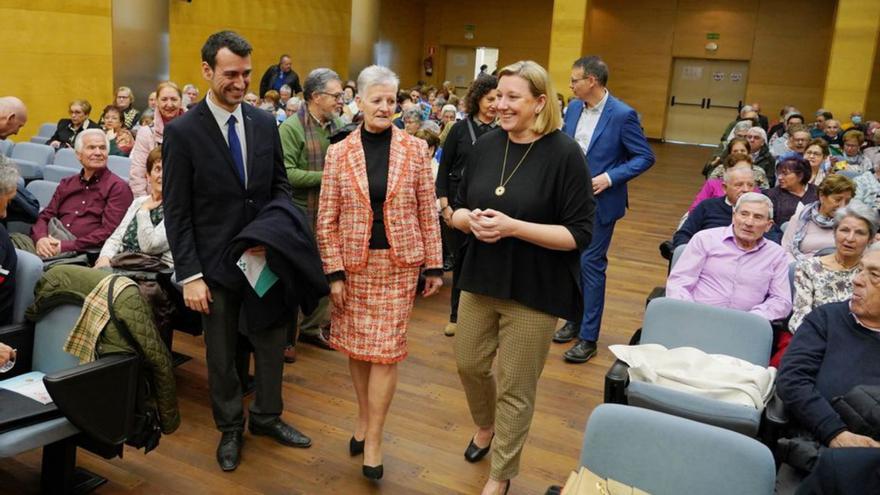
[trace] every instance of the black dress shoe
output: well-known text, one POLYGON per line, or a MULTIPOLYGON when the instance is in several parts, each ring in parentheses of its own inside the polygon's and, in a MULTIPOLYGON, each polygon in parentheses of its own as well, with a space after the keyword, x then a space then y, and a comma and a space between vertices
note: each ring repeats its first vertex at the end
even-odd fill
POLYGON ((301 448, 306 448, 311 446, 311 439, 291 426, 285 423, 280 418, 276 418, 267 424, 261 424, 249 421, 248 425, 251 435, 263 435, 271 437, 279 443, 287 446, 301 448))
POLYGON ((313 345, 326 350, 333 350, 329 343, 329 327, 325 328, 321 328, 317 334, 310 335, 300 334, 299 341, 313 345))
POLYGON ((363 454, 365 446, 365 439, 360 441, 356 440, 353 435, 350 440, 349 447, 351 457, 363 454))
POLYGON ((229 432, 223 432, 218 446, 216 455, 218 464, 222 470, 227 472, 235 470, 238 466, 240 462, 242 445, 243 445, 243 431, 231 431, 229 432))
POLYGON ((578 342, 571 348, 563 354, 564 359, 569 362, 576 363, 584 363, 588 361, 597 354, 597 347, 595 342, 583 340, 578 340, 578 342))
POLYGON ((475 463, 479 461, 490 451, 492 439, 494 439, 494 432, 491 440, 490 438, 490 444, 483 448, 480 448, 477 446, 472 438, 464 454, 466 460, 471 463, 475 463))
POLYGON ((579 333, 579 325, 573 324, 570 322, 566 322, 560 329, 556 331, 553 337, 553 342, 558 343, 565 343, 569 342, 575 338, 579 333))
POLYGON ((384 469, 382 464, 376 466, 372 466, 362 465, 362 471, 364 476, 372 480, 378 480, 382 478, 384 473, 384 469))

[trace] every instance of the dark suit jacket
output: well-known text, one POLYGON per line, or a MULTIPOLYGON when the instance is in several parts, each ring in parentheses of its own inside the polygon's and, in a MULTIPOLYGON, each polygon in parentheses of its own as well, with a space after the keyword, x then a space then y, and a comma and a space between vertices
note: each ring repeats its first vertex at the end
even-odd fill
POLYGON ((247 150, 246 165, 248 185, 246 190, 235 172, 235 166, 227 144, 204 98, 194 109, 175 119, 165 127, 163 146, 164 183, 163 188, 166 233, 173 254, 177 279, 181 281, 200 273, 209 284, 215 284, 214 274, 230 241, 250 222, 265 205, 275 198, 290 198, 290 187, 285 172, 281 145, 274 118, 266 112, 248 105, 242 105, 247 150))
MULTIPOLYGON (((595 197, 597 203, 596 214, 597 221, 607 224, 624 216, 627 205, 627 182, 645 171, 653 165, 655 157, 643 133, 636 113, 632 108, 609 94, 604 108, 597 124, 586 154, 587 162, 592 178, 607 172, 611 178, 612 186, 595 197)), ((563 131, 573 138, 584 107, 584 102, 576 97, 569 105, 565 115, 563 131)))

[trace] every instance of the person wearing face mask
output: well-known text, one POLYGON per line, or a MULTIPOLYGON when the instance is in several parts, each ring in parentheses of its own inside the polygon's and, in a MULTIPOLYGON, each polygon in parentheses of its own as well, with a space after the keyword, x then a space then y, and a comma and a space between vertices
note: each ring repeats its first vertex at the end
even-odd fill
MULTIPOLYGON (((287 176, 293 190, 293 202, 305 210, 315 230, 326 153, 330 143, 330 137, 345 125, 339 116, 342 108, 342 81, 336 72, 326 68, 319 68, 310 72, 304 83, 303 92, 304 102, 297 113, 283 122, 279 129, 287 176)), ((308 315, 303 315, 299 330, 299 340, 329 350, 329 297, 324 297, 315 311, 308 315)), ((296 340, 291 331, 284 357, 288 363, 295 360, 294 348, 296 340)))
POLYGON ((157 108, 155 118, 152 126, 141 126, 138 131, 133 149, 130 154, 131 162, 129 184, 135 197, 147 196, 150 192, 150 186, 147 173, 146 161, 149 154, 155 147, 163 145, 164 126, 184 113, 182 105, 182 92, 174 82, 166 81, 159 84, 156 91, 157 97, 157 108))
POLYGON ((852 180, 840 174, 833 174, 826 177, 818 188, 818 200, 812 203, 800 206, 792 216, 781 243, 793 261, 801 261, 811 257, 817 252, 823 249, 834 246, 834 214, 837 209, 846 206, 855 195, 855 186, 852 180))
POLYGON ((363 455, 362 472, 366 478, 377 480, 383 477, 382 443, 385 419, 397 384, 398 364, 407 357, 407 329, 421 270, 425 268, 425 286, 421 296, 427 297, 437 293, 442 284, 442 251, 430 160, 425 142, 393 126, 391 117, 395 111, 399 79, 389 68, 373 65, 364 69, 358 76, 358 103, 364 122, 343 140, 328 147, 321 187, 316 232, 325 274, 330 281, 332 304, 330 345, 347 356, 358 405, 357 421, 349 445, 350 456, 363 455))
POLYGON ((55 148, 69 148, 73 146, 77 136, 83 131, 90 128, 99 128, 98 124, 88 118, 92 108, 89 102, 85 100, 73 100, 69 106, 69 111, 70 119, 60 119, 55 132, 49 139, 48 144, 55 148))
POLYGON ((843 124, 841 128, 844 132, 854 128, 860 130, 864 131, 863 124, 863 113, 859 111, 855 111, 850 114, 850 122, 843 124))

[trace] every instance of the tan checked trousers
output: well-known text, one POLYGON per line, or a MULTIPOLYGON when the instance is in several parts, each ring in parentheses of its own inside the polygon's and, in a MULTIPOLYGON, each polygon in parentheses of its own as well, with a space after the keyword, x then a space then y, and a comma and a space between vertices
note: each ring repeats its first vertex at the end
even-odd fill
POLYGON ((533 415, 537 383, 543 369, 557 321, 556 317, 527 307, 515 301, 484 296, 462 291, 455 340, 455 353, 458 370, 475 424, 483 428, 495 424, 495 435, 492 447, 491 478, 500 481, 511 479, 518 474, 520 457, 530 426, 533 415), (497 353, 497 384, 492 372, 492 362, 497 353))

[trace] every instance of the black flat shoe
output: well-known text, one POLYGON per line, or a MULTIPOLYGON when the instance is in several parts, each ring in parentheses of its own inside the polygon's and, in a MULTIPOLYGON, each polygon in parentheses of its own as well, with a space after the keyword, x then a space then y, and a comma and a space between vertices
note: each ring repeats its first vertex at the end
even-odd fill
POLYGON ((554 343, 567 343, 571 341, 578 336, 580 329, 580 324, 573 324, 567 321, 563 326, 554 333, 553 339, 552 339, 554 343))
POLYGON ((473 437, 466 449, 464 456, 467 461, 471 463, 475 463, 481 460, 490 451, 492 439, 494 439, 494 432, 490 440, 490 444, 483 448, 479 448, 474 442, 473 437))
POLYGON ((597 343, 584 340, 578 340, 578 342, 571 348, 563 354, 565 361, 573 363, 585 363, 594 357, 597 353, 597 343))
POLYGON ((243 431, 231 431, 229 432, 223 432, 217 450, 216 455, 217 461, 221 469, 226 472, 233 471, 237 468, 240 462, 243 442, 243 431))
POLYGON ((279 443, 290 447, 303 448, 307 448, 311 446, 311 442, 310 438, 284 422, 280 418, 276 418, 266 424, 261 424, 250 421, 248 423, 249 432, 253 435, 264 435, 272 438, 279 443))
POLYGON ((364 476, 372 480, 378 480, 382 478, 384 473, 383 465, 381 464, 377 466, 372 466, 362 465, 362 471, 364 476))
POLYGON ((363 454, 365 445, 365 439, 360 441, 356 440, 354 436, 350 438, 349 449, 351 457, 363 454))

